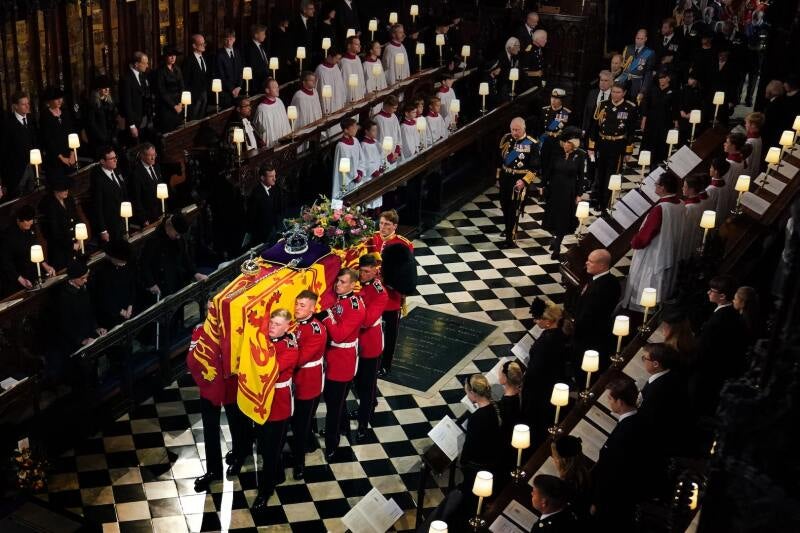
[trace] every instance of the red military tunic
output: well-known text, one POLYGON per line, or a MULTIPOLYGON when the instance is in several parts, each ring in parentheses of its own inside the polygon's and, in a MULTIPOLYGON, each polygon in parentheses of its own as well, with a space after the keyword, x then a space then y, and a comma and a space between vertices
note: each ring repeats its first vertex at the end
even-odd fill
POLYGON ((278 363, 279 375, 275 388, 271 409, 267 422, 283 421, 291 417, 293 410, 293 403, 291 386, 293 374, 299 358, 298 344, 294 334, 289 333, 277 339, 270 339, 276 350, 276 355, 278 363))
POLYGON ((328 310, 328 316, 323 319, 329 335, 330 341, 326 354, 326 372, 328 380, 340 382, 348 382, 352 380, 356 372, 358 337, 365 318, 366 312, 364 303, 360 296, 351 292, 344 295, 338 295, 335 305, 328 310))
POLYGON ((323 388, 323 361, 328 337, 325 325, 312 316, 307 319, 297 321, 294 333, 298 341, 299 353, 298 366, 294 374, 295 396, 296 400, 310 400, 319 397, 323 388))
POLYGON ((186 361, 187 367, 199 389, 200 396, 217 406, 230 404, 236 401, 238 382, 236 375, 224 377, 221 351, 211 349, 214 344, 205 332, 202 323, 193 329, 192 337, 186 361))
POLYGON ((358 343, 358 353, 360 357, 369 358, 377 358, 382 354, 384 345, 384 338, 381 318, 388 302, 388 293, 378 279, 363 283, 359 295, 362 299, 366 307, 365 319, 360 331, 358 343))
MULTIPOLYGON (((413 252, 413 244, 409 240, 402 236, 395 233, 384 240, 379 231, 375 233, 367 243, 368 252, 382 254, 384 248, 389 245, 397 244, 401 244, 405 246, 413 252)), ((389 286, 384 286, 388 293, 388 300, 385 311, 396 311, 402 308, 403 295, 389 286)))

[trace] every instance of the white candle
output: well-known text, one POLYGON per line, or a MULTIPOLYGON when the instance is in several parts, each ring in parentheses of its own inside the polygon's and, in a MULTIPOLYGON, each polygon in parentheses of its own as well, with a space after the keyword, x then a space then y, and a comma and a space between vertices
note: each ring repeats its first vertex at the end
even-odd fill
POLYGON ((792 128, 794 131, 800 133, 800 115, 797 115, 794 120, 792 128))
POLYGON ((382 149, 385 155, 387 155, 393 151, 395 147, 394 139, 390 136, 385 136, 382 141, 382 149))
POLYGON ((348 79, 348 86, 352 88, 354 88, 358 87, 359 79, 357 74, 353 73, 354 74, 349 74, 348 79))
POLYGON ((246 81, 253 80, 252 69, 251 67, 244 67, 243 70, 242 75, 242 79, 246 81))
POLYGON ((123 218, 130 218, 132 215, 132 206, 131 202, 123 201, 120 205, 120 216, 123 218))
POLYGON ((378 22, 377 19, 371 19, 368 23, 368 31, 373 32, 377 31, 378 26, 378 22))
POLYGON ((575 215, 579 220, 583 220, 589 216, 589 212, 590 206, 589 202, 584 201, 580 201, 577 205, 575 215))
POLYGON ((640 166, 644 167, 649 166, 651 162, 651 152, 647 150, 643 150, 639 152, 638 162, 640 166))
POLYGON ((509 74, 509 80, 513 82, 519 80, 519 69, 515 67, 510 69, 509 74))
POLYGON ((305 59, 306 57, 306 51, 304 46, 298 46, 296 50, 296 58, 300 60, 305 59))
POLYGON ((296 106, 290 105, 287 109, 287 118, 290 120, 296 120, 298 117, 298 111, 296 106))
POLYGON ((701 111, 699 110, 691 110, 690 112, 689 123, 694 124, 699 124, 701 121, 701 111))
POLYGON ((331 39, 328 37, 324 37, 321 42, 321 46, 324 51, 326 51, 331 48, 331 39))
POLYGON ((277 57, 271 57, 269 60, 269 69, 274 71, 278 69, 279 67, 279 58, 277 57))
POLYGON ((448 533, 448 525, 446 522, 439 520, 435 520, 431 522, 431 525, 428 533, 448 533))
POLYGON ((656 306, 657 292, 655 288, 643 288, 640 300, 640 305, 646 309, 656 306))
POLYGON ((425 44, 421 42, 416 44, 416 55, 424 55, 425 53, 425 44))
POLYGON ((623 337, 629 335, 629 317, 624 315, 616 315, 614 323, 612 333, 614 336, 623 337))
POLYGON ((419 6, 416 4, 412 4, 410 7, 410 15, 413 17, 415 17, 419 15, 419 6))
POLYGON ((68 146, 69 148, 74 150, 78 148, 80 148, 80 139, 78 134, 76 133, 72 133, 68 134, 68 146))
POLYGON ((586 350, 583 356, 581 368, 584 372, 592 373, 598 371, 599 367, 599 352, 592 350, 586 350))
POLYGON ((466 60, 471 54, 471 49, 470 45, 463 45, 462 48, 461 52, 461 56, 466 60))
POLYGON ((211 90, 215 93, 219 93, 222 92, 222 84, 221 79, 216 78, 212 80, 211 90))
POLYGON ((452 99, 450 103, 449 109, 450 113, 455 114, 453 115, 460 113, 460 100, 458 99, 452 99))
POLYGON ((355 29, 351 28, 350 28, 346 30, 346 38, 352 37, 356 35, 356 33, 355 29))
POLYGON ((779 141, 779 145, 785 148, 788 148, 794 145, 794 137, 795 135, 793 131, 789 130, 783 131, 779 141))
POLYGON ((488 95, 489 93, 489 86, 488 82, 481 82, 479 85, 479 95, 484 96, 488 95))
POLYGON ((75 239, 80 242, 81 252, 83 255, 85 252, 84 241, 88 239, 88 232, 86 224, 82 223, 77 223, 74 228, 75 235, 75 239))
POLYGON ((436 34, 435 38, 435 42, 436 46, 440 46, 438 47, 444 46, 445 42, 445 35, 443 34, 436 34))
POLYGON ((244 130, 243 128, 235 127, 233 131, 233 142, 236 143, 243 143, 244 141, 244 130))
POLYGON ((181 103, 185 106, 191 105, 192 101, 192 96, 190 91, 183 91, 181 94, 181 103))
POLYGON ((398 20, 398 16, 397 12, 390 12, 388 20, 391 25, 397 24, 398 20))
POLYGON ((776 165, 780 162, 781 149, 776 147, 770 147, 764 160, 769 164, 776 165))
POLYGON ((425 131, 426 129, 426 121, 424 117, 417 117, 416 120, 416 129, 421 133, 425 131))
POLYGON ((161 200, 162 208, 162 214, 165 214, 165 201, 169 196, 168 188, 166 183, 157 183, 156 197, 161 200))
POLYGON ((29 156, 29 161, 31 165, 37 166, 42 164, 42 157, 40 149, 31 149, 29 156))
POLYGON ((709 229, 713 229, 715 226, 716 213, 712 210, 705 210, 701 217, 700 223, 700 227, 707 230, 709 229))
POLYGON ((716 91, 713 97, 713 102, 712 100, 713 105, 718 106, 723 104, 725 100, 725 93, 721 91, 716 91))
POLYGON ((346 157, 341 157, 339 163, 339 172, 343 174, 348 174, 351 170, 351 163, 350 158, 346 157))
POLYGON ((482 498, 491 496, 493 488, 493 475, 487 471, 479 471, 476 476, 472 490, 473 494, 482 498))
POLYGON ((405 64, 405 55, 401 54, 397 54, 396 56, 395 54, 395 63, 398 67, 405 64))
POLYGON ((609 180, 608 189, 612 191, 617 191, 621 190, 621 178, 622 178, 621 174, 611 174, 609 180))
POLYGON ((735 186, 735 190, 741 193, 749 191, 751 178, 749 175, 740 175, 737 179, 735 186))
MULTIPOLYGON (((377 62, 372 66, 372 69, 371 71, 373 76, 377 78, 378 77, 383 73, 383 69, 381 64, 377 62)), ((377 86, 376 84, 376 88, 377 90, 377 86)))
POLYGON ((44 261, 44 256, 43 249, 41 245, 32 245, 30 249, 30 261, 38 264, 44 261))
POLYGON ((674 145, 678 143, 679 139, 679 130, 675 129, 672 129, 667 132, 666 143, 670 145, 674 145))

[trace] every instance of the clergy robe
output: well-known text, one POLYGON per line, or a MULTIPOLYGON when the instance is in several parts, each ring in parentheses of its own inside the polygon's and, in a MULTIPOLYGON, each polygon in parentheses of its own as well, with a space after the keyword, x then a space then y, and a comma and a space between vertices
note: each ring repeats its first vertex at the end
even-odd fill
POLYGON ((721 179, 712 179, 710 185, 706 188, 705 192, 708 197, 705 205, 705 209, 717 211, 720 197, 725 193, 725 182, 721 179))
POLYGON ((634 251, 625 291, 623 296, 622 305, 632 310, 643 311, 639 303, 643 288, 650 287, 657 289, 657 302, 665 301, 671 295, 677 271, 681 242, 685 227, 684 208, 675 195, 669 195, 659 199, 658 203, 648 213, 639 231, 630 242, 634 251))
POLYGON ((751 155, 746 158, 746 169, 745 173, 749 175, 754 179, 759 175, 762 159, 763 142, 761 136, 757 137, 748 137, 746 142, 752 147, 751 155))
POLYGON ((338 65, 331 66, 323 62, 317 68, 315 72, 317 83, 317 92, 320 97, 320 101, 323 111, 327 114, 333 113, 344 107, 347 100, 347 89, 342 79, 342 72, 338 65), (326 104, 322 97, 322 87, 325 85, 330 85, 332 89, 332 96, 326 104))
POLYGON ((364 69, 358 56, 352 55, 345 53, 342 57, 340 64, 342 74, 342 78, 346 91, 347 101, 354 100, 360 100, 366 95, 366 87, 364 73, 364 69), (349 76, 354 73, 358 78, 358 86, 352 89, 348 84, 349 76))
POLYGON ((285 106, 279 98, 274 99, 270 97, 264 97, 257 107, 253 121, 256 132, 265 144, 266 147, 271 147, 276 144, 277 140, 289 134, 291 130, 285 106))
MULTIPOLYGON (((380 168, 383 158, 381 143, 377 140, 366 137, 361 141, 361 160, 364 171, 364 176, 362 183, 378 178, 382 173, 380 168)), ((376 209, 382 207, 382 196, 366 204, 366 208, 371 209, 376 209)))
POLYGON ((448 127, 442 115, 438 113, 429 112, 426 116, 427 125, 428 145, 429 146, 447 138, 449 134, 448 127))
POLYGON ((404 45, 393 40, 385 45, 383 56, 383 64, 386 75, 387 84, 392 85, 401 80, 406 78, 410 75, 409 64, 409 59, 404 45), (400 55, 406 56, 403 64, 399 66, 396 63, 395 56, 400 55))
POLYGON ((375 91, 379 91, 387 88, 386 74, 382 64, 378 59, 370 59, 368 56, 363 63, 363 69, 366 86, 366 90, 370 92, 375 91), (373 66, 378 65, 382 68, 380 73, 377 77, 373 72, 373 66))
POLYGON ((396 115, 381 110, 373 119, 376 123, 378 127, 378 135, 377 140, 380 144, 384 138, 388 136, 392 138, 395 144, 395 149, 389 157, 389 162, 392 163, 402 156, 401 141, 402 136, 399 122, 396 115))
POLYGON ((339 141, 336 146, 333 162, 332 199, 343 197, 342 185, 344 182, 346 191, 351 191, 360 183, 364 175, 364 168, 362 158, 361 145, 357 139, 343 136, 339 141), (341 159, 346 157, 350 159, 350 172, 344 177, 339 171, 339 163, 341 159))
POLYGON ((417 154, 420 150, 420 145, 421 141, 419 133, 416 127, 416 121, 412 119, 402 121, 400 126, 401 132, 401 143, 403 159, 408 159, 417 154))
MULTIPOLYGON (((297 113, 298 117, 295 121, 295 131, 299 130, 307 125, 322 119, 322 111, 319 98, 316 90, 307 90, 301 87, 294 95, 290 105, 297 106, 297 113)), ((305 143, 298 148, 298 153, 302 152, 308 149, 308 143, 305 143)))
POLYGON ((739 175, 744 174, 750 174, 744 168, 744 162, 738 153, 733 156, 729 156, 727 160, 730 164, 730 169, 722 178, 725 182, 725 186, 718 198, 717 207, 717 220, 720 224, 730 216, 732 210, 735 206, 738 193, 735 189, 735 185, 739 175), (730 157, 735 157, 735 159, 730 159, 730 157))
POLYGON ((688 259, 700 245, 702 241, 703 229, 698 226, 704 209, 708 208, 708 194, 704 191, 698 195, 684 199, 685 232, 681 240, 681 252, 680 259, 688 259))
POLYGON ((455 99, 458 99, 453 89, 445 86, 441 86, 436 94, 436 96, 440 99, 441 103, 441 107, 440 112, 445 119, 449 118, 450 103, 455 99))

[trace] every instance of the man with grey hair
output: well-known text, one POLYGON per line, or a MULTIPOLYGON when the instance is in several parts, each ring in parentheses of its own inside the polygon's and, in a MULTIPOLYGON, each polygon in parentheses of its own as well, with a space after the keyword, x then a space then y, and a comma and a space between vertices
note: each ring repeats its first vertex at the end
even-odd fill
POLYGON ((197 120, 205 117, 207 108, 207 96, 210 86, 211 74, 205 56, 206 42, 204 36, 200 34, 196 34, 191 37, 192 47, 192 54, 187 55, 183 63, 182 71, 184 76, 184 82, 186 90, 190 91, 192 95, 192 105, 189 106, 188 112, 190 120, 197 120))
POLYGON ((519 212, 523 206, 528 185, 539 181, 540 164, 539 142, 527 134, 525 121, 520 117, 515 117, 510 124, 510 133, 504 135, 499 144, 500 154, 496 176, 498 182, 500 201, 504 222, 504 231, 500 234, 505 240, 505 245, 509 247, 515 246, 514 242, 519 212))

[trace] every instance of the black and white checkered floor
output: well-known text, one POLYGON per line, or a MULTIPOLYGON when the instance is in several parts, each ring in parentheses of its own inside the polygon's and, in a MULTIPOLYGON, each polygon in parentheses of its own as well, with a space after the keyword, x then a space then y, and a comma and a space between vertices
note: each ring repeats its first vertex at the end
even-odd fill
MULTIPOLYGON (((420 305, 499 326, 486 348, 431 397, 417 396, 381 380, 372 442, 347 447, 350 460, 327 465, 320 450, 308 455, 304 482, 291 481, 291 468, 271 499, 267 514, 252 516, 249 509, 257 493, 255 466, 249 461, 238 478, 213 484, 209 493, 195 493, 192 481, 206 469, 198 390, 187 375, 55 461, 46 497, 51 503, 80 514, 103 526, 103 531, 203 531, 268 529, 278 531, 344 531, 340 518, 373 487, 398 503, 405 513, 395 526, 400 531, 413 529, 420 454, 431 444, 427 432, 446 415, 457 417, 463 413, 461 377, 491 369, 532 324, 528 307, 534 296, 543 296, 559 304, 564 296, 557 264, 548 253, 549 234, 540 228, 542 207, 531 205, 522 220, 519 248, 499 249, 501 218, 497 190, 492 187, 414 242, 419 272, 419 295, 409 299, 410 306, 420 305)), ((434 508, 443 498, 444 477, 427 488, 424 508, 434 508)), ((627 257, 612 271, 619 276, 626 274, 629 262, 627 257)), ((574 237, 567 236, 564 246, 574 244, 574 237)), ((225 424, 222 431, 229 442, 229 431, 225 424)), ((317 416, 325 416, 323 403, 317 416)), ((634 186, 628 179, 625 188, 634 186)))

